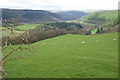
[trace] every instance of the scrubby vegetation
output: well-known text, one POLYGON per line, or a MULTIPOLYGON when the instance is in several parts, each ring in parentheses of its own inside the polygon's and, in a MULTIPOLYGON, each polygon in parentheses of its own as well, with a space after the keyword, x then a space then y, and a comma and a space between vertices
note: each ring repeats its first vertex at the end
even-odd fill
POLYGON ((1 36, 2 34, 2 37, 6 37, 11 36, 12 38, 13 34, 13 32, 15 36, 13 37, 20 35, 21 34, 25 32, 23 31, 13 30, 12 33, 10 29, 5 29, 7 30, 1 30, 0 32, 2 32, 1 36))
MULTIPOLYGON (((16 45, 19 44, 30 44, 38 41, 43 40, 54 37, 66 34, 66 30, 62 29, 51 30, 47 31, 41 31, 37 29, 31 29, 33 30, 29 30, 25 32, 22 34, 20 34, 20 35, 10 39, 7 43, 8 44, 16 45)), ((8 37, 4 37, 3 39, 4 41, 8 39, 8 37)))

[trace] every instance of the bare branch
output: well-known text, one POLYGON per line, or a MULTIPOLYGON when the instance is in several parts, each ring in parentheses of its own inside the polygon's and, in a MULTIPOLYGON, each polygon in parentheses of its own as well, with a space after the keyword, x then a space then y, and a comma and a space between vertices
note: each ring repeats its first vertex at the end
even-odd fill
POLYGON ((25 49, 30 51, 31 52, 32 52, 30 48, 23 48, 23 47, 20 49, 25 49))
POLYGON ((7 41, 5 45, 2 49, 2 51, 8 47, 7 43, 7 41))
POLYGON ((28 31, 27 30, 26 35, 27 33, 26 42, 28 45, 29 41, 28 43, 29 35, 28 31))
POLYGON ((8 39, 1 44, 3 45, 7 45, 7 43, 10 39, 10 37, 8 37, 8 39))
POLYGON ((17 60, 15 59, 23 58, 23 56, 16 56, 18 57, 7 59, 9 60, 3 61, 2 65, 3 64, 4 64, 12 60, 17 60))
POLYGON ((11 51, 0 60, 3 60, 9 56, 10 54, 17 50, 21 48, 21 46, 18 47, 11 51))

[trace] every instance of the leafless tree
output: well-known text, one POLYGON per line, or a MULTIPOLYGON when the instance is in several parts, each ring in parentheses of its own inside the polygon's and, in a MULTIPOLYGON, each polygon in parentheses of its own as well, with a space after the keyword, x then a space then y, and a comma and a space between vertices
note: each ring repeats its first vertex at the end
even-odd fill
MULTIPOLYGON (((0 54, 0 79, 2 79, 5 74, 5 72, 3 68, 2 67, 3 65, 10 61, 15 60, 21 58, 23 58, 25 53, 21 53, 20 55, 13 58, 8 58, 10 55, 19 50, 21 50, 25 49, 31 51, 31 49, 29 48, 24 47, 24 43, 19 45, 18 47, 14 48, 13 49, 10 45, 12 44, 8 44, 9 40, 13 37, 7 37, 3 42, 2 37, 2 30, 0 34, 1 35, 0 38, 0 49, 1 47, 0 51, 1 49, 0 54), (3 52, 4 50, 8 48, 8 47, 11 48, 11 52, 10 50, 7 54, 4 54, 3 52), (3 57, 3 53, 4 55, 3 57)), ((26 44, 28 40, 27 40, 29 36, 29 35, 27 32, 27 37, 25 38, 26 44)), ((12 35, 15 36, 14 31, 15 30, 11 30, 12 35)))

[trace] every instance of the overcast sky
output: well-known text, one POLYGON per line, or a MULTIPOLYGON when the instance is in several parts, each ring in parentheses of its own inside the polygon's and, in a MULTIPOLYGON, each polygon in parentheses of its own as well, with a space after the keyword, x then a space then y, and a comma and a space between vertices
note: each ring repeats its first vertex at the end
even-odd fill
POLYGON ((4 8, 19 9, 27 9, 42 10, 109 10, 116 9, 118 8, 118 4, 119 0, 0 0, 0 8, 4 8))

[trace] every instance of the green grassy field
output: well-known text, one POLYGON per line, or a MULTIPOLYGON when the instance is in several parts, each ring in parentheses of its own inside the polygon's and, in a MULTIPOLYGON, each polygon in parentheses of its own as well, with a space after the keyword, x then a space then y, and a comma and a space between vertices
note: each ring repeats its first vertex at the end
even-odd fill
POLYGON ((37 25, 40 25, 38 24, 25 24, 23 25, 17 26, 16 28, 20 30, 27 30, 36 28, 37 25))
POLYGON ((91 27, 95 26, 95 24, 91 23, 84 22, 77 20, 73 20, 69 21, 65 21, 67 22, 71 22, 83 24, 87 25, 91 27))
MULTIPOLYGON (((113 40, 115 37, 118 41, 118 34, 116 33, 108 33, 110 34, 92 35, 73 35, 69 34, 53 38, 41 41, 34 43, 29 46, 30 47, 32 48, 32 53, 31 53, 28 51, 16 51, 15 54, 12 55, 8 58, 17 56, 20 53, 28 53, 24 58, 15 60, 7 63, 7 64, 4 65, 4 68, 7 74, 6 77, 11 78, 117 78, 118 74, 118 42, 113 40), (84 44, 80 43, 83 41, 87 43, 84 44), (43 44, 44 42, 44 46, 43 44)), ((10 49, 11 48, 7 48, 3 53, 7 53, 10 49)), ((10 46, 13 47, 17 47, 15 46, 10 46)))

